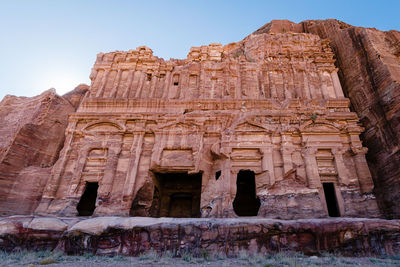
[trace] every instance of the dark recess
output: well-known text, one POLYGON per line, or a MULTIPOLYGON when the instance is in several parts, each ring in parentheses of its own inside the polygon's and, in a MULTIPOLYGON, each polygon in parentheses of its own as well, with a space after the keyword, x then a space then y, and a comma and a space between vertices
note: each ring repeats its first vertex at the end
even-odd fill
POLYGON ((325 195, 326 202, 328 210, 328 213, 330 217, 340 217, 340 213, 338 207, 335 191, 334 184, 332 183, 323 183, 323 187, 325 195))
POLYGON ((246 170, 238 172, 237 181, 237 191, 236 196, 233 203, 233 207, 235 212, 238 216, 257 216, 260 206, 260 200, 256 197, 255 176, 253 171, 246 170))
POLYGON ((86 185, 85 190, 77 206, 78 215, 81 216, 92 216, 95 209, 96 200, 97 196, 98 184, 97 182, 87 182, 86 185))

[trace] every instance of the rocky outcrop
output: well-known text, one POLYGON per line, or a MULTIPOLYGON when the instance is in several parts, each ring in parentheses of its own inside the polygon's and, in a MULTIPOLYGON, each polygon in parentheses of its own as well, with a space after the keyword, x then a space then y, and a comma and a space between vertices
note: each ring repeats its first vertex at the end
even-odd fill
POLYGON ((375 182, 375 190, 381 209, 388 218, 400 218, 400 208, 398 204, 400 200, 400 152, 399 148, 400 138, 400 32, 392 30, 385 32, 370 28, 355 27, 336 20, 309 20, 298 24, 288 21, 272 21, 258 30, 253 34, 291 32, 301 32, 312 33, 328 40, 332 49, 336 56, 336 65, 339 70, 339 76, 345 95, 350 98, 353 108, 360 118, 365 130, 362 136, 364 143, 368 148, 367 160, 375 182))
POLYGON ((76 110, 79 106, 85 95, 88 91, 89 90, 89 86, 85 84, 80 84, 73 90, 63 95, 62 97, 68 101, 74 108, 76 110))
POLYGON ((32 217, 14 216, 0 220, 0 249, 8 251, 27 249, 39 250, 56 248, 69 254, 92 253, 98 255, 114 255, 118 254, 135 256, 150 250, 154 250, 160 253, 169 251, 179 255, 189 252, 194 254, 211 253, 233 256, 237 255, 240 250, 246 250, 252 253, 270 253, 282 251, 299 251, 309 255, 325 252, 336 253, 347 256, 374 255, 382 256, 389 255, 397 255, 400 251, 400 220, 391 221, 379 219, 351 219, 347 218, 333 219, 288 220, 254 219, 247 218, 235 219, 199 219, 153 218, 133 217, 129 218, 113 217, 102 217, 87 219, 32 217))
POLYGON ((29 214, 34 210, 41 198, 42 192, 50 173, 50 168, 57 159, 65 138, 64 133, 67 125, 68 115, 74 112, 87 88, 84 84, 79 86, 65 97, 58 96, 53 89, 46 91, 40 95, 30 98, 7 95, 0 103, 0 154, 0 214, 29 214))

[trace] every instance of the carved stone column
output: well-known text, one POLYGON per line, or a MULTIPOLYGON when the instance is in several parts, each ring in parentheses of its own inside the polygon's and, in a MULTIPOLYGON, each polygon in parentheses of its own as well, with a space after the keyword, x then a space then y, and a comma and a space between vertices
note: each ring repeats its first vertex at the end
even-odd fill
POLYGON ((345 165, 343 157, 343 153, 344 153, 343 149, 341 149, 335 148, 337 149, 332 149, 332 154, 333 152, 336 168, 336 169, 338 173, 338 180, 340 184, 348 185, 349 183, 349 176, 347 167, 345 165))
POLYGON ((275 81, 274 73, 270 71, 269 74, 270 86, 271 98, 276 98, 278 97, 274 81, 275 81))
POLYGON ((165 82, 164 80, 164 85, 163 89, 162 96, 163 99, 168 98, 169 90, 169 86, 171 83, 171 71, 169 71, 166 73, 165 82))
POLYGON ((108 75, 110 71, 109 69, 107 70, 105 70, 102 78, 101 84, 97 92, 96 97, 101 97, 103 96, 103 92, 107 81, 108 75))
POLYGON ((128 205, 125 207, 121 207, 121 209, 125 209, 129 210, 130 206, 130 200, 133 199, 133 195, 135 184, 136 178, 138 171, 139 164, 144 138, 145 132, 137 132, 134 137, 134 141, 132 143, 130 153, 131 151, 131 155, 134 154, 134 157, 130 160, 127 174, 124 186, 122 198, 122 205, 128 205))
POLYGON ((127 82, 126 83, 126 87, 124 92, 122 96, 122 98, 128 98, 129 94, 129 92, 131 88, 133 82, 134 74, 134 70, 130 70, 128 76, 127 82))
POLYGON ((114 98, 116 97, 117 90, 119 85, 120 80, 123 70, 119 69, 118 70, 117 75, 114 81, 112 89, 109 97, 114 98))
POLYGON ((80 181, 82 177, 82 173, 88 156, 89 151, 91 147, 89 146, 83 146, 79 153, 79 155, 77 161, 77 165, 75 166, 74 175, 71 180, 70 185, 69 191, 68 192, 67 197, 79 197, 77 192, 79 187, 80 181))
POLYGON ((306 73, 306 71, 303 72, 304 86, 304 95, 306 99, 311 99, 311 92, 310 90, 308 77, 306 73))
POLYGON ((100 198, 105 198, 109 197, 110 193, 111 192, 115 173, 117 166, 119 155, 120 154, 122 141, 118 144, 112 144, 112 145, 108 147, 108 150, 107 159, 104 171, 104 175, 101 182, 100 181, 101 186, 99 190, 98 194, 100 198))
POLYGON ((269 180, 270 185, 273 185, 275 182, 275 176, 273 158, 273 148, 271 147, 265 147, 267 148, 262 148, 260 149, 262 154, 262 171, 267 171, 269 172, 270 182, 269 180))
POLYGON ((290 146, 284 145, 283 144, 281 149, 282 153, 282 157, 284 166, 284 174, 285 174, 291 170, 293 169, 292 154, 292 153, 294 150, 294 148, 290 146))
POLYGON ((140 76, 139 74, 139 80, 136 92, 135 98, 139 98, 141 95, 144 83, 145 83, 146 75, 147 77, 146 73, 142 72, 139 72, 140 76))
POLYGON ((352 149, 355 154, 353 157, 359 182, 361 191, 363 193, 367 193, 372 191, 374 187, 374 186, 371 174, 365 158, 365 154, 367 153, 368 149, 364 147, 359 147, 361 148, 352 148, 352 149))
POLYGON ((230 158, 227 158, 222 164, 222 179, 223 179, 220 184, 220 200, 221 198, 218 217, 228 217, 231 212, 232 214, 233 208, 232 204, 235 197, 235 196, 232 191, 234 191, 233 185, 234 186, 236 186, 236 176, 232 175, 231 168, 232 170, 231 162, 230 158))
POLYGON ((302 154, 305 164, 307 177, 308 185, 309 188, 318 188, 322 187, 319 174, 318 169, 318 167, 316 159, 316 153, 317 149, 312 147, 308 147, 308 148, 303 149, 302 154))
POLYGON ((342 89, 338 76, 337 71, 333 71, 335 72, 331 72, 331 75, 335 91, 337 99, 338 98, 344 98, 343 90, 342 89))

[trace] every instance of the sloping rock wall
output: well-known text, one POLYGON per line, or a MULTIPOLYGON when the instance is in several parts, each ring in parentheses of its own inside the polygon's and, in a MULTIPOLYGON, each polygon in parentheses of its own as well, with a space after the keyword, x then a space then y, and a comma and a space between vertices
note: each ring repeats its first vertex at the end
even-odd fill
POLYGON ((32 98, 7 95, 0 103, 0 157, 0 214, 29 214, 34 210, 41 198, 42 192, 50 173, 50 169, 57 159, 65 138, 64 134, 67 124, 69 114, 75 112, 79 102, 88 88, 85 84, 80 86, 65 97, 58 96, 52 89, 32 98))

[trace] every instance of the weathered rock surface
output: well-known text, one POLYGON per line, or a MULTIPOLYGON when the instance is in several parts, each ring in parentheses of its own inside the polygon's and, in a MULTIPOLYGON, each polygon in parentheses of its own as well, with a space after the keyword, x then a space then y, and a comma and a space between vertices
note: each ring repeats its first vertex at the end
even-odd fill
POLYGON ((350 110, 350 101, 366 129, 362 137, 369 150, 368 157, 381 210, 390 218, 400 218, 400 193, 399 116, 400 37, 397 31, 386 32, 356 27, 335 20, 305 21, 298 24, 287 21, 272 21, 241 41, 227 45, 213 44, 191 48, 187 58, 166 60, 154 56, 151 50, 145 46, 125 52, 99 53, 91 74, 92 86, 81 85, 61 98, 50 91, 31 99, 7 96, 0 104, 0 212, 24 214, 36 209, 37 214, 52 214, 73 216, 80 214, 138 216, 205 217, 229 217, 253 215, 279 219, 318 218, 330 216, 381 217, 373 191, 374 187, 365 158, 366 149, 358 138, 364 129, 360 127, 357 115, 350 110))
POLYGON ((355 27, 336 20, 309 20, 298 24, 287 21, 272 21, 255 32, 255 34, 266 33, 299 32, 313 33, 324 39, 328 39, 336 58, 336 65, 339 70, 338 74, 345 94, 352 101, 352 107, 359 117, 365 129, 362 138, 369 150, 367 158, 375 183, 375 190, 381 209, 388 218, 400 218, 400 208, 398 204, 400 200, 400 159, 399 145, 400 141, 400 32, 392 30, 385 32, 370 28, 355 27))
POLYGON ((8 251, 23 249, 59 249, 70 254, 79 254, 87 252, 101 255, 120 254, 134 256, 152 249, 158 252, 170 251, 179 255, 187 251, 200 254, 205 251, 225 254, 229 256, 237 255, 240 250, 247 250, 251 252, 267 253, 283 251, 299 251, 309 254, 316 254, 324 252, 339 253, 346 256, 375 255, 395 255, 400 252, 400 220, 392 220, 352 218, 328 219, 288 220, 277 220, 257 218, 205 219, 152 218, 136 217, 127 218, 115 217, 101 217, 89 219, 55 218, 14 216, 0 220, 0 249, 8 251))
POLYGON ((64 133, 66 128, 69 114, 74 112, 88 87, 80 84, 75 90, 63 97, 57 95, 54 90, 49 90, 35 97, 18 97, 7 95, 0 103, 0 214, 29 214, 35 209, 42 196, 42 192, 50 173, 50 168, 58 158, 59 152, 62 148, 65 137, 64 133))
POLYGON ((215 43, 191 48, 186 59, 165 60, 154 56, 152 50, 143 46, 134 50, 99 53, 90 76, 92 83, 77 112, 70 116, 65 145, 46 185, 41 202, 36 210, 36 214, 55 214, 59 216, 96 215, 175 217, 215 217, 258 216, 286 219, 326 217, 330 216, 379 217, 380 213, 372 192, 373 184, 364 155, 366 151, 358 137, 363 130, 358 124, 357 115, 349 110, 349 100, 344 97, 337 74, 332 52, 326 41, 313 34, 285 32, 277 34, 261 33, 252 35, 241 41, 223 46, 215 43))

